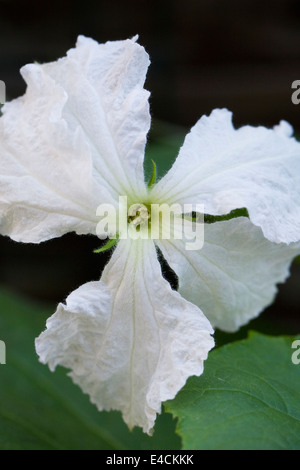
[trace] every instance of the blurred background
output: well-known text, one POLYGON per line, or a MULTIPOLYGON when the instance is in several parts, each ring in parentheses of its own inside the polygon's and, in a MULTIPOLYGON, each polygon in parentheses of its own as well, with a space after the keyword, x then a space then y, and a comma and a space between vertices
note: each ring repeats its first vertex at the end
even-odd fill
MULTIPOLYGON (((154 124, 149 138, 150 152, 154 149, 169 163, 174 157, 186 130, 203 114, 209 114, 214 107, 226 107, 233 111, 235 126, 246 124, 272 126, 282 119, 288 120, 298 133, 300 129, 300 107, 291 103, 292 82, 300 78, 300 0, 226 0, 140 0, 72 1, 0 0, 0 79, 6 83, 8 100, 25 93, 25 85, 19 73, 20 66, 32 61, 47 62, 63 56, 69 48, 73 47, 79 34, 89 35, 100 42, 127 38, 139 34, 139 40, 152 59, 145 87, 151 91, 151 112, 154 124)), ((0 236, 0 285, 26 297, 54 303, 61 301, 73 290, 83 283, 98 278, 109 255, 95 255, 91 251, 99 246, 99 240, 92 237, 81 237, 70 234, 59 239, 50 241, 39 246, 17 244, 0 236)), ((300 288, 300 265, 294 263, 290 279, 280 290, 276 303, 266 311, 264 317, 277 324, 280 332, 293 333, 299 332, 300 288)))

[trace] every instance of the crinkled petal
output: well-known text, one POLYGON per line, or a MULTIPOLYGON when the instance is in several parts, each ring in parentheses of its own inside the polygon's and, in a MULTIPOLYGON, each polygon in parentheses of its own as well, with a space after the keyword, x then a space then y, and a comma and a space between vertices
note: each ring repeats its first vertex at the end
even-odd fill
POLYGON ((55 62, 43 65, 31 64, 23 67, 22 74, 27 84, 27 89, 24 96, 5 105, 0 120, 0 233, 19 241, 37 243, 73 230, 79 233, 96 233, 96 225, 99 220, 96 216, 96 210, 100 203, 110 203, 117 207, 119 195, 130 195, 141 197, 146 192, 143 174, 143 160, 146 137, 150 121, 149 113, 148 94, 143 88, 148 62, 148 55, 134 40, 120 41, 100 45, 92 40, 80 36, 76 48, 69 51, 68 56, 55 62))
POLYGON ((117 201, 119 196, 129 194, 138 199, 144 197, 146 193, 146 187, 144 181, 143 161, 147 134, 150 126, 149 97, 149 92, 143 88, 148 67, 150 62, 149 57, 144 48, 136 43, 136 38, 99 44, 95 40, 79 35, 76 48, 69 50, 66 57, 56 62, 43 65, 43 70, 53 78, 64 89, 68 96, 68 100, 63 110, 63 115, 70 126, 74 129, 80 127, 88 143, 96 173, 97 180, 101 185, 108 186, 117 201))
POLYGON ((222 215, 238 208, 247 208, 252 222, 261 227, 266 238, 272 241, 289 243, 299 241, 300 234, 300 143, 291 137, 292 129, 285 121, 274 128, 244 126, 237 130, 232 126, 232 114, 225 109, 213 111, 209 117, 205 116, 200 119, 188 135, 173 166, 166 176, 154 187, 152 199, 169 203, 193 203, 204 204, 206 214, 222 215))
POLYGON ((67 298, 66 305, 60 304, 56 312, 47 322, 47 329, 36 341, 36 348, 42 362, 48 363, 52 371, 59 364, 71 369, 70 376, 90 397, 100 410, 116 409, 121 411, 126 422, 130 428, 136 425, 142 427, 144 431, 149 433, 153 426, 156 415, 161 409, 161 402, 174 397, 190 375, 201 375, 203 368, 203 362, 214 343, 210 335, 213 331, 208 321, 197 307, 184 299, 163 279, 152 240, 120 240, 116 249, 99 282, 90 282, 80 287, 67 298))
POLYGON ((271 304, 277 291, 276 285, 285 281, 289 274, 289 266, 294 257, 300 253, 300 242, 288 245, 272 243, 263 236, 261 229, 255 226, 247 218, 243 217, 205 225, 203 249, 196 251, 189 251, 185 249, 186 240, 162 240, 157 243, 168 262, 179 278, 179 291, 183 297, 199 306, 213 326, 229 332, 234 331, 255 317, 266 307, 271 304))
POLYGON ((80 132, 71 133, 61 115, 62 108, 67 98, 63 90, 37 66, 33 65, 25 70, 25 74, 30 83, 24 96, 3 106, 4 114, 0 119, 0 233, 9 236, 17 241, 30 242, 39 242, 72 231, 79 233, 94 233, 97 221, 96 216, 97 200, 94 196, 95 190, 92 174, 92 162, 80 132))

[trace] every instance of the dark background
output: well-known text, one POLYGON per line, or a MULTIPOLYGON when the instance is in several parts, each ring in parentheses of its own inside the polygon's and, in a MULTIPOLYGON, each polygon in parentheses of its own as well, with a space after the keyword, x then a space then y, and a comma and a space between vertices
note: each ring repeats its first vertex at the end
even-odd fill
POLYGON ((139 34, 140 42, 149 53, 152 61, 146 85, 152 93, 152 116, 161 118, 184 125, 191 125, 203 114, 210 112, 212 108, 225 106, 234 111, 236 122, 271 125, 280 119, 287 119, 300 128, 300 112, 290 99, 292 81, 299 79, 300 39, 300 4, 299 0, 176 0, 143 0, 45 1, 28 0, 24 1, 0 0, 1 77, 7 84, 8 95, 12 98, 24 93, 24 85, 19 75, 19 68, 26 63, 36 60, 40 62, 55 60, 64 55, 68 49, 74 46, 78 34, 85 34, 101 42, 127 38, 139 34))
MULTIPOLYGON (((56 60, 75 44, 78 34, 89 35, 100 42, 127 38, 139 34, 139 41, 149 53, 152 61, 145 87, 151 91, 151 113, 154 118, 189 128, 203 114, 208 114, 214 107, 226 107, 234 112, 235 125, 247 124, 272 126, 282 119, 289 120, 296 130, 300 131, 300 107, 291 103, 291 85, 294 80, 300 80, 300 0, 164 0, 56 1, 28 1, 0 0, 0 79, 6 82, 8 100, 25 93, 25 86, 19 73, 20 66, 33 61, 44 62, 56 60)), ((99 278, 106 255, 94 255, 91 251, 99 246, 99 241, 91 237, 79 237, 72 234, 39 246, 17 244, 4 237, 0 237, 0 285, 27 296, 54 302, 62 301, 66 295, 84 282, 99 278)), ((282 289, 276 303, 267 312, 265 318, 275 319, 283 332, 299 332, 300 282, 299 266, 295 265, 290 279, 282 289)))

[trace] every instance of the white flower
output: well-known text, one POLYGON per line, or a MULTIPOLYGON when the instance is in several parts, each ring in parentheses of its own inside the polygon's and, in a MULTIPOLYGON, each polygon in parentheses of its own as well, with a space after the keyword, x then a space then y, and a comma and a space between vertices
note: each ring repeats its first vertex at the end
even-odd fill
POLYGON ((54 370, 59 363, 71 370, 70 376, 101 410, 119 409, 130 428, 137 425, 150 432, 163 401, 173 398, 190 375, 201 375, 208 352, 213 346, 212 325, 231 332, 255 316, 274 298, 277 283, 286 279, 290 262, 299 250, 300 228, 300 146, 291 136, 291 129, 285 122, 272 130, 247 126, 235 131, 231 123, 231 114, 226 110, 216 110, 208 117, 201 118, 187 137, 172 170, 149 191, 144 181, 143 162, 146 137, 150 124, 148 93, 142 88, 150 59, 135 39, 101 44, 80 36, 76 48, 69 51, 66 57, 50 64, 33 64, 23 67, 22 74, 28 85, 24 96, 5 105, 0 122, 0 232, 16 241, 38 243, 71 231, 81 234, 95 234, 98 221, 96 210, 100 203, 111 203, 117 208, 120 194, 136 204, 156 203, 205 204, 205 213, 221 216, 236 208, 248 208, 249 215, 206 225, 204 248, 196 252, 185 250, 184 240, 120 240, 99 281, 87 283, 72 293, 47 322, 47 330, 35 341, 40 360, 54 370), (163 277, 156 253, 155 242, 179 277, 179 293, 173 290, 163 277))

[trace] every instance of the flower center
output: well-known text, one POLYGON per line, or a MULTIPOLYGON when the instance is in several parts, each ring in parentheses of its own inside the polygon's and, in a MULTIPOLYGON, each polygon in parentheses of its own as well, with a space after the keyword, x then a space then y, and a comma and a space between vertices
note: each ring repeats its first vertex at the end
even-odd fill
POLYGON ((132 225, 136 228, 143 226, 148 224, 148 219, 150 219, 150 211, 145 204, 138 203, 136 204, 131 205, 128 211, 128 223, 132 225))

